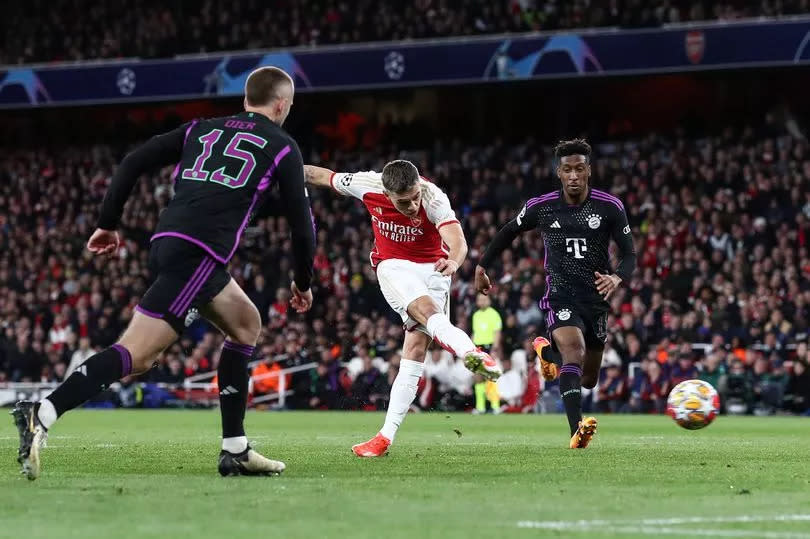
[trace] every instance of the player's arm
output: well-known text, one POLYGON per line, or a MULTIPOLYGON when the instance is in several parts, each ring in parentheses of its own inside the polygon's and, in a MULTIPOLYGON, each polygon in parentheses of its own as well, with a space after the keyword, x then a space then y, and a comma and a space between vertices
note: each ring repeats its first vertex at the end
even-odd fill
POLYGON ((329 169, 312 165, 304 165, 304 174, 306 183, 313 186, 320 187, 331 187, 331 179, 335 173, 335 172, 329 169))
POLYGON ((522 233, 536 228, 539 222, 539 204, 535 204, 530 207, 527 202, 516 217, 501 228, 492 240, 481 257, 475 271, 475 280, 476 288, 480 293, 488 294, 491 288, 490 280, 486 272, 489 267, 500 255, 506 249, 511 245, 515 238, 522 233))
POLYGON ((155 136, 125 156, 115 171, 102 203, 100 214, 97 224, 98 228, 106 230, 115 230, 118 226, 124 206, 138 178, 145 173, 160 167, 179 161, 181 157, 187 124, 179 127, 167 133, 155 136))
POLYGON ((315 249, 315 226, 308 199, 306 194, 303 161, 300 151, 295 143, 290 143, 291 150, 289 154, 281 160, 277 171, 280 192, 286 213, 286 218, 291 230, 292 244, 294 259, 294 278, 292 287, 293 293, 292 305, 299 313, 308 310, 312 302, 310 287, 313 274, 313 264, 315 249))
POLYGON ((436 185, 423 179, 422 183, 424 208, 428 218, 436 227, 443 242, 449 249, 448 256, 438 259, 433 267, 447 277, 453 275, 463 263, 468 251, 467 243, 461 226, 446 194, 436 185))
POLYGON ((636 267, 637 257, 634 244, 627 217, 623 208, 617 208, 611 231, 611 236, 618 246, 620 259, 616 269, 612 275, 604 275, 598 272, 595 272, 597 291, 607 299, 618 286, 624 281, 628 281, 632 275, 636 267))
POLYGON ((463 263, 466 257, 468 250, 468 246, 461 225, 456 221, 448 221, 439 226, 438 230, 443 242, 448 246, 449 252, 446 258, 439 259, 435 264, 435 269, 444 275, 449 276, 454 274, 463 263))
POLYGON ((115 251, 120 243, 117 230, 124 206, 138 178, 143 174, 154 169, 180 160, 188 124, 184 124, 176 129, 154 137, 125 156, 115 171, 102 203, 96 229, 87 244, 87 249, 96 254, 107 254, 115 251))

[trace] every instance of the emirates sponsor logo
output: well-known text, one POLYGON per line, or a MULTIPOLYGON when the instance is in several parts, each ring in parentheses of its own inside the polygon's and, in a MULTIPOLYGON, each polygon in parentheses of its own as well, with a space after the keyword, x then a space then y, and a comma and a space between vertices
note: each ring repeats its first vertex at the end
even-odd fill
POLYGON ((382 236, 397 242, 411 242, 416 241, 417 237, 425 235, 423 229, 419 227, 403 225, 387 221, 383 221, 372 214, 372 221, 376 226, 382 236))

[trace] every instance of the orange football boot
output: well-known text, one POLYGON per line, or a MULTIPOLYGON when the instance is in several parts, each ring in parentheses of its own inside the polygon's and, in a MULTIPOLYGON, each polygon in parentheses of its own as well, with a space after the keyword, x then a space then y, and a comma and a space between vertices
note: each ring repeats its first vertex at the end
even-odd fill
POLYGON ((571 438, 570 445, 570 449, 586 448, 595 434, 597 429, 597 421, 595 417, 587 417, 582 420, 579 423, 578 429, 571 438))
POLYGON ((549 340, 544 337, 536 337, 533 342, 533 347, 540 361, 540 371, 545 381, 553 381, 559 376, 559 368, 555 363, 542 359, 542 352, 543 348, 551 344, 549 340))
POLYGON ((386 455, 391 444, 391 441, 385 437, 380 432, 376 436, 369 441, 352 446, 352 451, 359 457, 378 457, 386 455))

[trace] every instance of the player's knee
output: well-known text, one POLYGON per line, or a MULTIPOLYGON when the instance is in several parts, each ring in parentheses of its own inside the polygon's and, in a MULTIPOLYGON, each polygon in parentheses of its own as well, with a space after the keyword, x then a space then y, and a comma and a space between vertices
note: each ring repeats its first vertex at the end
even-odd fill
POLYGON ((149 356, 139 356, 141 357, 133 356, 132 359, 132 368, 131 375, 139 375, 144 373, 150 370, 155 363, 156 359, 156 355, 151 355, 149 356))
POLYGON ((131 362, 131 368, 130 375, 136 375, 143 374, 151 369, 157 359, 158 354, 166 347, 165 343, 161 343, 153 342, 147 339, 133 339, 131 335, 125 335, 116 343, 128 351, 131 362))
POLYGON ((261 317, 255 305, 251 302, 243 311, 243 316, 238 326, 233 330, 229 336, 230 340, 237 343, 253 346, 258 342, 261 330, 261 317))
POLYGON ((597 380, 595 376, 584 374, 581 379, 581 384, 584 388, 588 389, 592 389, 597 385, 597 380))
POLYGON ((153 348, 140 345, 136 342, 130 339, 122 339, 115 344, 128 352, 131 363, 131 369, 129 374, 134 375, 143 374, 152 368, 157 358, 157 354, 153 348))
POLYGON ((425 323, 431 316, 440 312, 434 303, 430 298, 423 296, 411 303, 408 308, 409 314, 421 323, 425 323))
POLYGON ((420 342, 421 343, 413 343, 407 344, 407 343, 403 346, 402 357, 413 361, 417 361, 421 362, 425 360, 426 355, 428 346, 420 342))

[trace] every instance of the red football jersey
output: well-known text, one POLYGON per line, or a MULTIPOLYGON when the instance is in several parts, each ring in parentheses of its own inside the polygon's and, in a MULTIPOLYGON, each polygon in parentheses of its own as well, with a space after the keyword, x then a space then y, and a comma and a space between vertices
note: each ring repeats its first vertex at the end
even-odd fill
POLYGON ((336 173, 332 175, 331 182, 333 188, 343 195, 352 196, 361 200, 371 216, 372 226, 375 238, 375 245, 370 255, 372 267, 387 259, 401 259, 419 263, 430 263, 447 256, 448 250, 439 233, 441 227, 458 221, 446 195, 433 183, 420 179, 422 190, 422 201, 418 216, 411 218, 399 212, 385 194, 380 173, 371 171, 350 173, 336 173))

